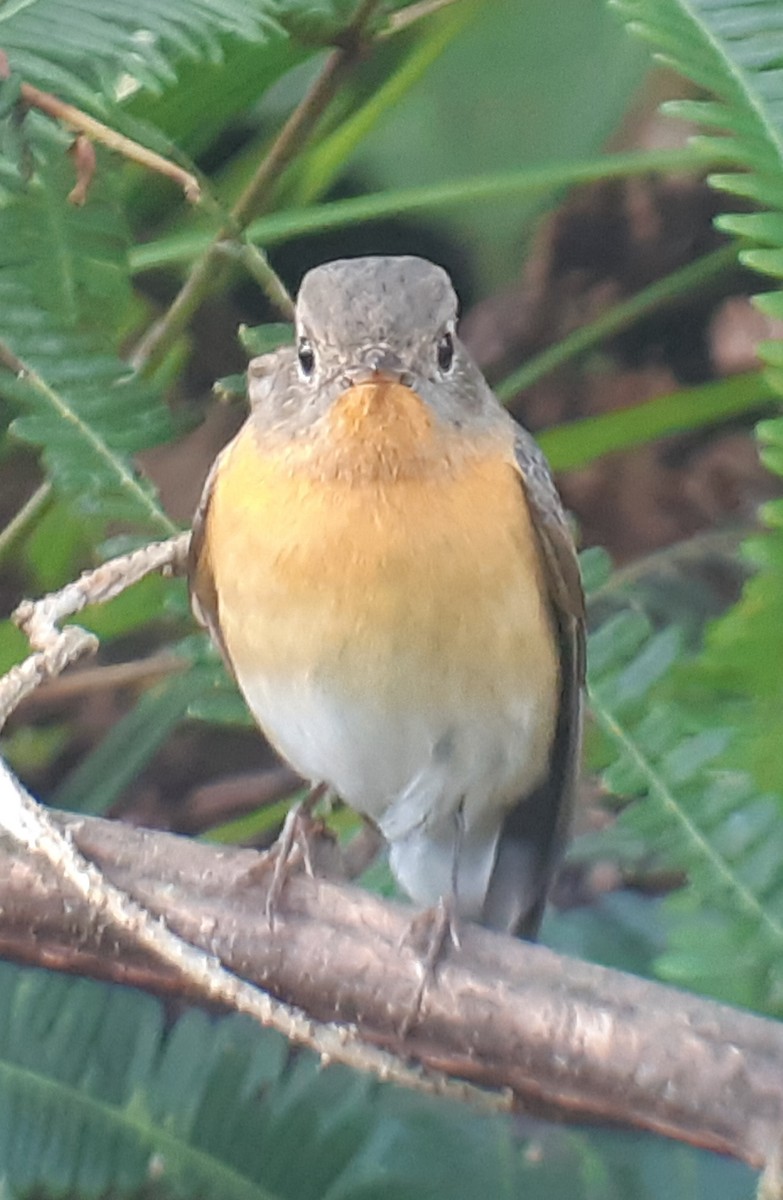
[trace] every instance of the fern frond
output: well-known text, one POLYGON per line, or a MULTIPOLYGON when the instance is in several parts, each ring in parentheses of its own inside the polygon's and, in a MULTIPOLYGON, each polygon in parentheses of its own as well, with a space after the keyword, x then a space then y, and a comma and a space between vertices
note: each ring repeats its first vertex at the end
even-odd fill
POLYGON ((51 313, 61 327, 94 331, 114 340, 123 326, 132 298, 128 267, 129 234, 126 220, 112 193, 112 180, 102 172, 94 181, 88 205, 75 206, 67 199, 73 183, 73 168, 66 155, 68 141, 49 126, 42 131, 41 140, 48 150, 47 161, 21 191, 6 196, 0 207, 0 278, 11 278, 26 287, 42 308, 51 313))
POLYGON ((138 992, 0 964, 0 1188, 11 1198, 41 1195, 92 1197, 145 1195, 214 1197, 223 1200, 305 1200, 328 1196, 360 1200, 445 1194, 463 1200, 483 1194, 506 1200, 526 1193, 529 1175, 541 1183, 541 1165, 528 1165, 507 1118, 489 1117, 385 1085, 338 1067, 325 1068, 313 1054, 292 1054, 281 1036, 236 1015, 216 1020, 192 1010, 166 1030, 162 1005, 138 992))
POLYGON ((122 0, 28 0, 0 6, 0 39, 13 71, 29 82, 93 111, 102 101, 113 102, 124 75, 157 92, 175 78, 177 61, 184 58, 214 60, 221 56, 221 39, 230 35, 258 43, 278 27, 274 18, 278 7, 274 0, 167 0, 137 0, 131 5, 122 0))
POLYGON ((0 372, 0 393, 26 411, 12 423, 13 433, 41 448, 49 475, 59 489, 83 510, 104 519, 122 521, 157 534, 168 535, 176 530, 158 506, 152 487, 140 477, 129 456, 168 437, 168 419, 153 388, 131 376, 129 368, 113 355, 101 351, 89 337, 58 327, 21 284, 0 274, 0 340, 19 362, 6 362, 0 372))
POLYGON ((688 885, 666 902, 671 935, 670 949, 656 963, 658 973, 671 980, 775 1015, 783 1014, 783 835, 779 797, 760 795, 746 774, 725 769, 725 752, 733 735, 731 729, 715 728, 668 698, 659 685, 678 663, 680 652, 676 629, 655 633, 643 613, 625 610, 610 619, 592 636, 589 651, 591 712, 604 737, 599 751, 605 784, 612 793, 635 802, 626 806, 617 823, 620 839, 631 833, 663 866, 687 873, 688 885))
POLYGON ((128 233, 107 181, 99 181, 89 205, 77 209, 67 202, 71 171, 63 156, 53 156, 22 193, 7 196, 0 208, 0 342, 6 352, 0 370, 0 393, 23 411, 11 427, 16 435, 40 447, 52 481, 63 494, 75 500, 83 512, 97 514, 104 522, 116 519, 160 536, 174 530, 159 508, 152 488, 142 480, 131 461, 133 453, 166 440, 172 434, 169 414, 154 386, 136 379, 114 350, 132 298, 127 266, 128 233))
MULTIPOLYGON (((753 4, 732 0, 611 0, 632 29, 654 45, 656 56, 702 88, 715 94, 716 100, 675 102, 666 109, 721 132, 719 137, 707 139, 708 152, 720 153, 741 173, 711 175, 711 184, 779 211, 783 205, 781 174, 783 166, 783 122, 780 108, 783 89, 780 78, 777 39, 783 28, 778 0, 754 0, 753 4)), ((773 222, 760 228, 755 218, 742 214, 720 222, 745 236, 758 237, 765 243, 772 236, 772 244, 783 245, 783 230, 773 222)))
MULTIPOLYGON (((780 69, 780 46, 783 35, 783 14, 778 0, 612 0, 629 23, 653 44, 660 56, 682 74, 714 94, 712 100, 680 102, 667 108, 718 132, 700 139, 708 151, 718 149, 738 170, 710 176, 712 185, 750 201, 769 211, 728 213, 717 218, 718 227, 743 239, 742 262, 776 280, 783 279, 783 73, 780 69)), ((748 543, 748 554, 761 570, 747 586, 739 604, 710 630, 704 663, 711 687, 729 698, 741 697, 742 727, 733 752, 763 786, 783 792, 783 763, 780 750, 779 719, 783 706, 783 620, 783 524, 778 506, 767 506, 769 533, 748 543)), ((783 420, 772 420, 761 426, 765 460, 770 469, 783 477, 783 420)), ((771 385, 783 396, 783 347, 779 341, 759 345, 771 385)), ((783 292, 777 289, 754 298, 758 307, 773 317, 783 317, 783 292)))

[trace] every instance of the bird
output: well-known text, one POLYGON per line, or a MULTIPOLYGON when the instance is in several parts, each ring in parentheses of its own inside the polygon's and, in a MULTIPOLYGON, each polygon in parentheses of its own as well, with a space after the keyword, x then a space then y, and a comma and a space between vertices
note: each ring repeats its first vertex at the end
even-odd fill
POLYGON ((401 890, 425 909, 447 901, 457 917, 525 938, 536 938, 548 893, 567 841, 579 773, 584 665, 584 598, 572 532, 542 450, 498 401, 457 333, 458 300, 446 270, 422 258, 406 255, 343 258, 307 271, 296 296, 294 342, 250 362, 248 372, 249 418, 212 466, 193 524, 188 570, 193 608, 224 656, 255 720, 273 747, 312 787, 327 788, 379 829, 388 846, 390 868, 401 890))

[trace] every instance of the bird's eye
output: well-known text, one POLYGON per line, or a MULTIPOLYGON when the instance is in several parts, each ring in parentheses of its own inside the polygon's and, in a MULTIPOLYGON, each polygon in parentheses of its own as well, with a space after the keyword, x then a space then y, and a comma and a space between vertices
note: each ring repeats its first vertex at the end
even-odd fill
POLYGON ((308 378, 311 377, 315 369, 315 354, 311 342, 305 336, 299 339, 298 350, 298 357, 299 365, 303 375, 308 378))
POLYGON ((453 363, 454 355, 454 342, 453 335, 449 332, 445 332, 439 339, 437 345, 437 360, 440 370, 445 373, 449 371, 453 363))

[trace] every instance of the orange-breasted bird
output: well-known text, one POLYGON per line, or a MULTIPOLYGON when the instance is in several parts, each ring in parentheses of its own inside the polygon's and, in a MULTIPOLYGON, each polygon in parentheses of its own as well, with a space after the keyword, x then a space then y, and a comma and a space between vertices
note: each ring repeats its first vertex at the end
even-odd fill
POLYGON ((296 344, 250 362, 248 421, 215 461, 194 524, 191 551, 191 586, 195 611, 220 647, 256 720, 270 742, 304 779, 327 786, 380 829, 389 846, 391 868, 402 889, 423 906, 449 899, 459 915, 525 936, 535 936, 569 825, 579 764, 584 645, 582 588, 572 537, 546 461, 533 440, 502 408, 456 334, 457 300, 446 271, 422 259, 408 256, 347 259, 320 265, 305 276, 296 302, 296 344))

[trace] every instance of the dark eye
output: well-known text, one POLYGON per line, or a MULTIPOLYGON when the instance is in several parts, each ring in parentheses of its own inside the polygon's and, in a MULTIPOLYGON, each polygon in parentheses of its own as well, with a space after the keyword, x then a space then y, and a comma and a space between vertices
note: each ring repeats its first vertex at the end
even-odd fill
POLYGON ((309 378, 313 374, 315 367, 315 356, 313 348, 310 342, 305 336, 299 339, 298 352, 298 359, 301 370, 304 376, 309 378))
POLYGON ((451 332, 446 332, 439 339, 437 345, 437 359, 440 370, 447 373, 451 368, 454 357, 454 341, 451 332))

